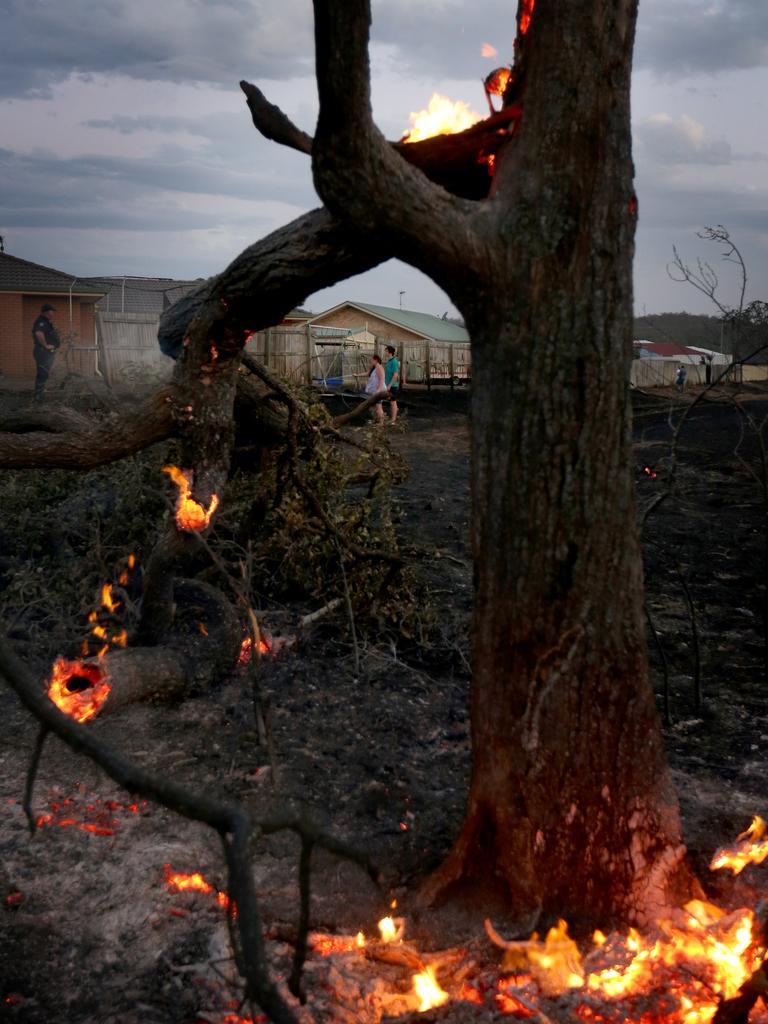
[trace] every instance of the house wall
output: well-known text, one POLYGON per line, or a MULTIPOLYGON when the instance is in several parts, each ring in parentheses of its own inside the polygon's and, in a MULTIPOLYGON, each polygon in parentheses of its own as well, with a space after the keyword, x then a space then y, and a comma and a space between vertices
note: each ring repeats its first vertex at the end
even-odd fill
POLYGON ((34 364, 31 354, 32 345, 31 332, 32 319, 26 327, 26 335, 24 329, 24 313, 22 295, 15 293, 0 293, 0 372, 7 376, 16 378, 30 376, 30 370, 34 374, 34 364))
POLYGON ((94 300, 72 297, 72 319, 70 320, 69 295, 53 294, 23 295, 19 293, 0 293, 0 370, 5 376, 18 380, 33 380, 36 370, 33 355, 32 326, 44 303, 49 303, 55 307, 53 322, 62 340, 62 347, 54 363, 53 376, 61 376, 68 372, 91 376, 96 373, 96 353, 87 349, 95 349, 94 300))

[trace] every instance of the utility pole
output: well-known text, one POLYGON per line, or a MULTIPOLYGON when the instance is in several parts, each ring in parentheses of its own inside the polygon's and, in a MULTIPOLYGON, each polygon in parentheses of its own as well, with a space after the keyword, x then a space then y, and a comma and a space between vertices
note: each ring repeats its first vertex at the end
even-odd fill
POLYGON ((400 290, 399 293, 399 307, 402 311, 402 296, 406 293, 405 290, 400 290))

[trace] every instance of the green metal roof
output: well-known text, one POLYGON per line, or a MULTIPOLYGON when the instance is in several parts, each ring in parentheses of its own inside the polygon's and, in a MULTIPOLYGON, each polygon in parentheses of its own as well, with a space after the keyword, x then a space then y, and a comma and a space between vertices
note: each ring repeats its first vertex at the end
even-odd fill
POLYGON ((469 334, 465 328, 450 321, 425 313, 359 302, 348 301, 339 305, 347 305, 370 313, 375 316, 388 320, 397 325, 410 331, 438 341, 465 343, 470 341, 469 334))

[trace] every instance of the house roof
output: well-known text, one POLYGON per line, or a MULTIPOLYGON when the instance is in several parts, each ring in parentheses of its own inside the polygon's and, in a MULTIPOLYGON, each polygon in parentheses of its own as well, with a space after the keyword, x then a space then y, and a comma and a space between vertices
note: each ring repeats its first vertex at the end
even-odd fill
POLYGON ((106 276, 86 279, 91 285, 98 286, 104 297, 97 304, 97 309, 104 312, 149 313, 160 313, 202 283, 203 279, 191 280, 181 280, 166 278, 152 278, 121 276, 106 276))
POLYGON ((104 289, 95 285, 91 279, 78 278, 73 275, 22 259, 5 252, 0 254, 0 291, 51 295, 56 294, 90 295, 98 296, 103 294, 104 289))
POLYGON ((313 318, 313 322, 343 307, 349 307, 382 319, 423 337, 440 341, 468 343, 470 339, 466 329, 455 323, 429 314, 390 307, 350 301, 345 301, 313 318))
POLYGON ((652 353, 658 357, 667 358, 672 358, 685 355, 690 356, 699 356, 701 353, 691 348, 671 342, 662 342, 634 341, 633 344, 641 348, 647 352, 652 353))

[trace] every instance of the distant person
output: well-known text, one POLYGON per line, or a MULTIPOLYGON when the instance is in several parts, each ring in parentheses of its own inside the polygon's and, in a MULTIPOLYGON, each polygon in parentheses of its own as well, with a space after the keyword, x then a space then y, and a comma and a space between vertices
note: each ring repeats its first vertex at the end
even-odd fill
MULTIPOLYGON (((372 396, 381 394, 382 400, 386 391, 385 372, 380 356, 377 354, 372 354, 368 376, 364 391, 367 396, 372 396)), ((382 422, 384 417, 381 399, 374 406, 374 416, 377 421, 382 422)))
POLYGON ((687 372, 684 365, 680 363, 676 372, 675 383, 678 392, 682 392, 684 390, 687 376, 687 372))
POLYGON ((43 304, 39 315, 34 322, 32 329, 33 343, 34 341, 33 354, 37 368, 36 373, 33 401, 42 403, 44 396, 45 388, 54 360, 56 351, 60 346, 60 340, 58 332, 53 324, 51 314, 56 311, 51 304, 43 304))
POLYGON ((399 373, 400 367, 400 363, 396 357, 396 350, 394 346, 388 345, 385 349, 387 360, 385 366, 385 384, 390 396, 390 423, 393 424, 396 422, 398 411, 397 399, 400 385, 400 378, 399 373))
POLYGON ((710 355, 707 360, 705 371, 705 376, 706 384, 709 385, 712 383, 713 367, 713 356, 710 355))

